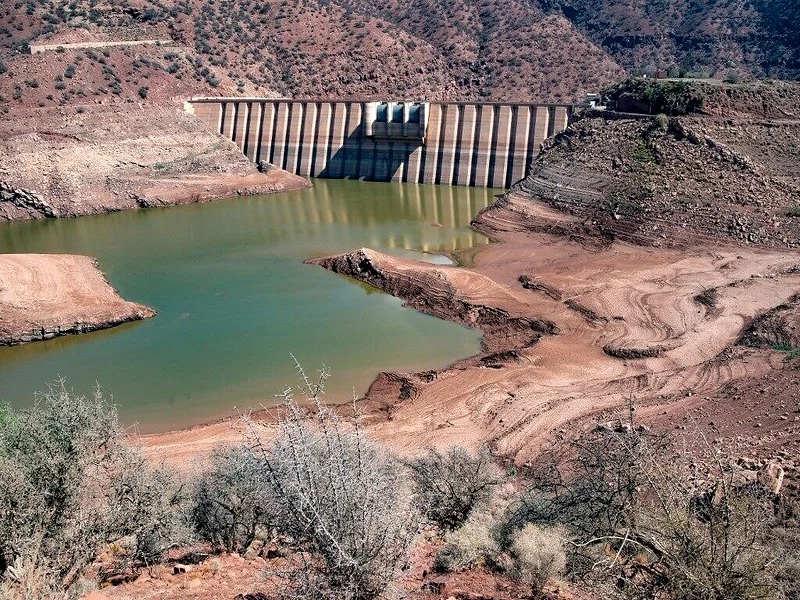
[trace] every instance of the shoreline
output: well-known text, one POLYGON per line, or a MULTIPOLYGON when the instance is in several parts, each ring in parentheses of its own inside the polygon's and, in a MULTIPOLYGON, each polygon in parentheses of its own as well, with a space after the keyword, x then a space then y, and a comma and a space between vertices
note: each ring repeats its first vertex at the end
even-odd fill
MULTIPOLYGON (((307 261, 367 283, 403 299, 410 308, 483 330, 482 352, 441 369, 407 373, 383 372, 376 377, 361 401, 369 434, 398 452, 409 453, 428 445, 444 446, 455 443, 474 447, 483 444, 521 465, 543 447, 620 414, 635 393, 642 418, 664 421, 663 414, 685 415, 685 389, 691 389, 694 396, 710 395, 737 378, 763 376, 777 369, 771 351, 744 348, 737 344, 744 329, 760 314, 800 292, 796 253, 720 245, 700 251, 652 248, 598 238, 581 221, 510 191, 477 216, 472 226, 494 241, 475 255, 473 267, 439 265, 395 258, 367 249, 307 261), (712 284, 719 296, 711 308, 694 299, 712 284)), ((215 444, 236 441, 236 436, 218 422, 139 438, 148 453, 164 458, 204 456, 215 444)))
POLYGON ((80 255, 54 254, 0 254, 0 346, 13 346, 56 338, 61 336, 82 334, 152 317, 157 313, 145 305, 124 300, 110 284, 94 258, 80 255))

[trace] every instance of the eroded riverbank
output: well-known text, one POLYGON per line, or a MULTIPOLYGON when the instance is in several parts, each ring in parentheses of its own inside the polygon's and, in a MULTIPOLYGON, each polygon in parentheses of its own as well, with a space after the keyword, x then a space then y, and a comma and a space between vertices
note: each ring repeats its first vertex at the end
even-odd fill
POLYGON ((14 345, 50 339, 64 335, 86 333, 152 317, 156 312, 147 306, 124 300, 108 282, 92 257, 71 255, 33 254, 0 255, 0 345, 14 345))
MULTIPOLYGON (((630 397, 635 397, 640 417, 665 423, 682 422, 690 411, 714 407, 718 419, 731 421, 730 436, 740 436, 760 407, 738 408, 733 397, 717 393, 726 386, 783 373, 784 365, 774 351, 739 345, 741 334, 756 317, 800 293, 800 261, 796 253, 721 246, 689 250, 648 248, 584 235, 581 221, 516 194, 511 194, 480 215, 474 226, 500 242, 481 249, 470 268, 433 265, 389 256, 367 249, 310 261, 401 297, 415 309, 482 329, 484 336, 482 352, 442 370, 382 373, 372 385, 363 402, 371 434, 400 452, 412 452, 425 445, 488 444, 501 454, 523 463, 545 446, 597 422, 613 419, 626 411, 630 397)), ((239 434, 224 423, 208 427, 147 438, 143 441, 158 456, 202 454, 216 442, 232 441, 239 434)), ((800 433, 788 426, 760 443, 789 447, 800 440, 800 433)))

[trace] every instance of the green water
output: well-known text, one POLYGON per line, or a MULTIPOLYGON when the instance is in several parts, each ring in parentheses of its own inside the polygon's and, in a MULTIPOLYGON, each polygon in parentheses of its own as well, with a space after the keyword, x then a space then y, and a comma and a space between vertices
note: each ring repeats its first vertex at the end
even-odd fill
POLYGON ((158 431, 194 424, 231 414, 233 410, 273 403, 273 396, 295 382, 291 352, 311 371, 324 363, 334 372, 328 390, 328 400, 341 401, 365 390, 378 371, 440 367, 479 350, 479 333, 406 309, 397 299, 314 266, 303 265, 303 259, 366 246, 396 255, 437 260, 436 255, 487 245, 487 239, 467 227, 471 218, 491 202, 497 190, 319 180, 307 191, 223 201, 217 203, 60 220, 5 224, 0 227, 0 252, 75 253, 97 256, 100 267, 124 298, 149 305, 158 311, 156 318, 95 333, 0 349, 0 402, 27 405, 45 384, 62 375, 76 392, 89 393, 97 383, 114 398, 126 423, 138 423, 142 431, 158 431))

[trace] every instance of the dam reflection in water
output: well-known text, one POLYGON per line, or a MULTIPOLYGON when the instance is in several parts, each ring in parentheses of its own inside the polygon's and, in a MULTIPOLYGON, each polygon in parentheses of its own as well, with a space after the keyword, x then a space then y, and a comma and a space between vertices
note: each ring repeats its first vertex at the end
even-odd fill
POLYGON ((207 204, 70 219, 0 225, 0 252, 80 253, 95 256, 111 282, 125 298, 144 303, 159 311, 155 319, 87 335, 67 337, 15 348, 0 348, 0 403, 27 405, 48 381, 63 375, 77 392, 90 393, 96 381, 113 396, 126 423, 139 422, 144 431, 166 430, 230 414, 231 409, 271 402, 272 396, 295 381, 289 351, 312 371, 324 363, 333 370, 329 400, 346 400, 354 389, 360 394, 380 370, 408 370, 439 367, 479 350, 479 333, 402 308, 399 300, 313 266, 302 264, 303 259, 367 246, 396 255, 432 260, 419 252, 436 254, 462 251, 488 244, 487 238, 467 228, 471 219, 492 202, 498 190, 316 179, 312 190, 207 204))
POLYGON ((368 233, 368 238, 360 245, 385 250, 405 249, 431 253, 448 253, 466 250, 488 244, 486 237, 468 228, 471 220, 483 209, 492 203, 498 191, 489 189, 471 190, 460 187, 403 184, 385 185, 361 182, 326 180, 315 180, 312 193, 300 192, 305 197, 299 200, 296 194, 282 194, 258 205, 257 209, 266 233, 271 236, 284 236, 286 222, 304 229, 306 233, 324 240, 335 234, 338 225, 350 225, 362 228, 368 233), (437 235, 430 230, 431 226, 445 228, 444 235, 437 235), (382 225, 387 223, 406 225, 389 231, 382 225), (376 195, 364 194, 373 190, 376 195), (413 222, 417 227, 408 227, 413 222))

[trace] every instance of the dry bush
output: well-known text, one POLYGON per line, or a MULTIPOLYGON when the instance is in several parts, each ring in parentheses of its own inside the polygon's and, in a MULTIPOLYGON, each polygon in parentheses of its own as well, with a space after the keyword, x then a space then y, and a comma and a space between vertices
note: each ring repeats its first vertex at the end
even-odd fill
POLYGON ((444 452, 431 448, 423 455, 407 463, 412 473, 413 490, 416 504, 426 517, 446 529, 454 529, 460 527, 468 518, 473 510, 485 504, 491 497, 497 485, 502 482, 501 473, 487 450, 483 449, 477 454, 472 454, 461 446, 454 446, 444 452))
POLYGON ((533 596, 539 596, 548 581, 559 574, 564 572, 566 561, 564 546, 565 541, 559 528, 543 527, 528 523, 525 527, 515 533, 511 545, 513 561, 510 572, 513 578, 521 582, 530 589, 533 596))
POLYGON ((301 568, 292 573, 284 595, 288 597, 354 600, 370 600, 383 594, 405 560, 414 533, 415 517, 411 508, 401 465, 364 434, 357 418, 352 426, 345 423, 320 400, 330 373, 323 369, 317 382, 311 383, 298 365, 310 413, 302 409, 289 390, 283 394, 285 415, 279 422, 281 434, 273 444, 263 444, 255 424, 251 423, 253 453, 263 462, 267 479, 275 496, 276 530, 294 539, 309 558, 301 568))
POLYGON ((437 555, 434 564, 435 570, 442 572, 452 572, 477 566, 495 566, 501 550, 500 545, 495 534, 498 524, 497 515, 489 511, 474 511, 463 525, 458 529, 448 532, 445 537, 445 545, 437 555))
POLYGON ((667 598, 671 600, 743 600, 781 598, 777 578, 786 557, 779 539, 771 533, 775 522, 775 497, 759 484, 740 485, 733 462, 711 453, 705 463, 710 468, 700 479, 690 465, 704 462, 697 455, 684 455, 665 444, 664 439, 632 427, 615 431, 599 430, 574 442, 560 458, 556 456, 539 463, 533 472, 530 486, 510 509, 500 535, 506 545, 527 523, 565 526, 570 576, 609 584, 609 595, 619 590, 629 598, 667 598))
POLYGON ((255 539, 259 530, 268 530, 275 519, 276 501, 264 463, 247 448, 235 447, 227 450, 217 450, 212 458, 212 467, 200 477, 194 489, 191 513, 195 530, 201 538, 208 541, 218 550, 243 553, 255 539))
POLYGON ((33 408, 16 411, 6 408, 0 411, 0 598, 27 598, 74 597, 84 591, 82 577, 107 543, 127 537, 131 541, 126 559, 135 564, 159 560, 168 547, 178 542, 181 534, 179 523, 180 488, 172 485, 165 473, 146 469, 140 456, 126 443, 114 408, 108 404, 99 390, 90 398, 72 394, 61 381, 39 396, 33 408))

